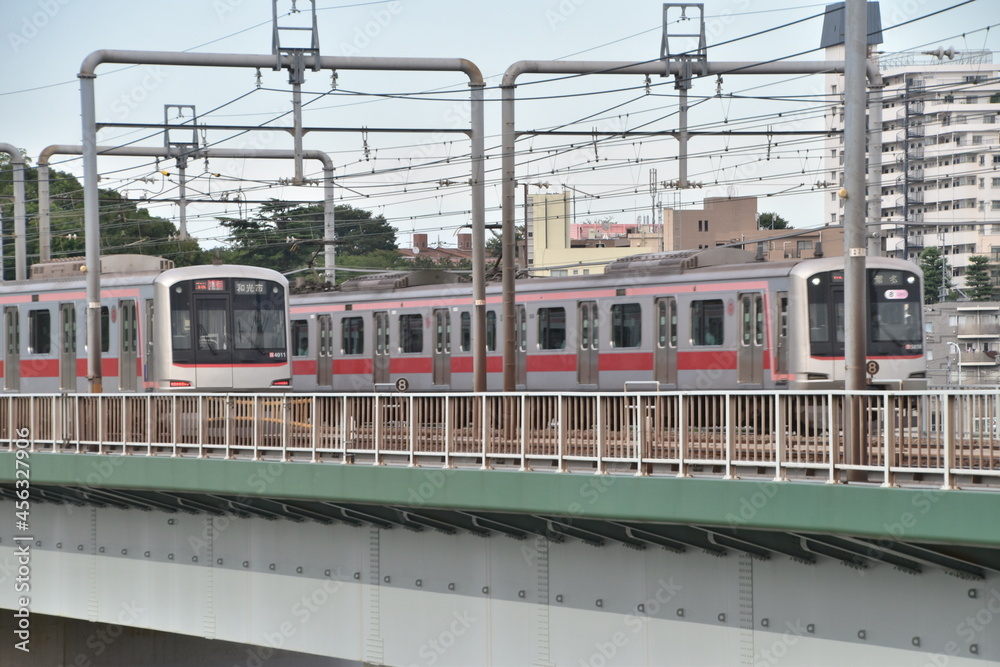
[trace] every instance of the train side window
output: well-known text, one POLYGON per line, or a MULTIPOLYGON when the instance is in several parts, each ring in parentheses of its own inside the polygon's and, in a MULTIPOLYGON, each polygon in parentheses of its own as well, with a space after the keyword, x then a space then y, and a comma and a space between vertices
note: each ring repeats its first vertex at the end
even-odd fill
POLYGON ((612 345, 616 348, 629 348, 638 347, 641 342, 641 305, 636 303, 616 304, 611 306, 612 324, 612 345))
POLYGON ((28 352, 34 354, 46 354, 50 353, 51 347, 51 316, 49 310, 32 310, 28 312, 28 352))
POLYGON ((292 320, 291 325, 292 339, 294 343, 294 356, 305 356, 308 352, 308 345, 309 341, 308 328, 308 321, 303 319, 292 320))
POLYGON ((418 314, 406 314, 399 317, 400 331, 400 350, 404 353, 418 353, 422 352, 423 344, 423 339, 422 316, 418 314))
POLYGON ((724 313, 722 300, 715 299, 713 300, 705 300, 693 301, 691 305, 691 344, 698 346, 705 346, 722 345, 724 337, 724 313))
POLYGON ((359 355, 364 353, 364 322, 362 317, 348 317, 343 319, 342 324, 342 349, 344 355, 359 355))
POLYGON ((493 311, 487 311, 486 316, 486 337, 487 351, 492 352, 496 350, 496 313, 493 311))
POLYGON ((110 317, 109 308, 106 306, 101 306, 101 337, 102 342, 101 346, 102 352, 108 352, 110 349, 110 317))
POLYGON ((564 349, 566 336, 566 317, 564 307, 556 308, 540 308, 538 312, 538 336, 540 349, 564 349))
POLYGON ((467 312, 462 312, 460 316, 460 351, 465 352, 469 352, 471 349, 471 315, 467 312))

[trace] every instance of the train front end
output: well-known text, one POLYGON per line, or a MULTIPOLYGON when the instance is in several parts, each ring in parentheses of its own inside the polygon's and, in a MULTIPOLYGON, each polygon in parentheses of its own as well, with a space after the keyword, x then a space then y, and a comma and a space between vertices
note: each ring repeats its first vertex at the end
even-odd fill
MULTIPOLYGON (((927 385, 924 349, 922 272, 911 262, 887 258, 869 258, 866 264, 865 368, 868 390, 925 390, 927 385)), ((845 385, 845 289, 842 257, 802 262, 793 270, 790 288, 793 313, 790 325, 796 329, 793 336, 806 344, 791 349, 792 389, 843 389, 845 385)))
POLYGON ((287 280, 276 271, 252 267, 223 265, 186 267, 165 272, 156 279, 151 346, 147 353, 147 386, 160 390, 221 391, 257 391, 289 388, 291 378, 287 280))

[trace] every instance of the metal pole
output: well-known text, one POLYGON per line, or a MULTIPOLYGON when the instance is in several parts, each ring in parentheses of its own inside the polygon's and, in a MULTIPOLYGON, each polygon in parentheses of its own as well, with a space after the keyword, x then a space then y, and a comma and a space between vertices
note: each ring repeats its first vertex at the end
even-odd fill
POLYGON ((95 75, 91 73, 79 73, 81 92, 82 141, 84 180, 84 206, 86 285, 87 317, 87 375, 92 393, 102 393, 100 298, 100 234, 97 157, 95 110, 95 75))
MULTIPOLYGON (((865 324, 866 292, 865 195, 865 154, 866 42, 867 10, 865 0, 847 0, 845 11, 845 193, 846 197, 844 238, 845 242, 845 389, 851 393, 865 389, 866 328, 865 324)), ((847 464, 858 465, 865 463, 863 419, 860 401, 849 393, 846 401, 845 444, 847 464)), ((862 479, 864 475, 852 472, 847 479, 862 479)))
MULTIPOLYGON (((293 84, 293 99, 292 103, 293 111, 293 147, 295 154, 294 162, 295 168, 295 173, 293 183, 300 186, 304 180, 302 161, 302 148, 303 142, 302 123, 301 85, 297 79, 293 84)), ((296 60, 297 66, 301 66, 301 60, 296 60)), ((289 76, 297 76, 301 77, 301 72, 289 76)))
POLYGON ((681 87, 679 91, 679 106, 678 127, 679 131, 678 140, 678 188, 683 189, 687 187, 688 159, 688 87, 681 87))
MULTIPOLYGON (((515 171, 514 148, 516 136, 514 129, 514 84, 501 85, 502 106, 501 110, 502 128, 502 256, 502 313, 503 335, 503 391, 510 392, 516 390, 516 347, 515 269, 514 252, 516 234, 514 217, 515 213, 515 171)), ((527 237, 527 185, 525 185, 525 237, 527 237)))
POLYGON ((38 225, 39 231, 39 261, 46 262, 51 259, 51 238, 50 229, 51 213, 49 173, 49 165, 39 163, 37 168, 39 207, 38 225))
POLYGON ((881 256, 881 202, 882 126, 883 82, 878 69, 877 55, 868 59, 867 64, 870 94, 868 104, 868 201, 866 230, 867 246, 869 256, 881 256))
POLYGON ((485 182, 484 113, 484 83, 472 82, 470 86, 471 92, 471 103, 472 219, 472 250, 473 294, 474 307, 473 314, 473 386, 475 392, 484 392, 487 388, 486 361, 486 306, 485 283, 485 182))
POLYGON ((336 238, 335 223, 334 172, 333 165, 324 163, 323 169, 324 177, 324 240, 325 244, 324 255, 324 264, 326 271, 326 281, 335 285, 336 276, 335 272, 336 256, 334 243, 336 238))
POLYGON ((178 190, 179 194, 179 237, 180 241, 184 241, 188 240, 186 216, 186 207, 187 203, 186 196, 186 170, 187 156, 178 156, 177 161, 179 184, 178 190))
POLYGON ((13 173, 14 201, 14 231, 15 253, 15 280, 26 280, 26 215, 24 171, 25 167, 24 159, 19 149, 11 144, 0 143, 0 152, 5 152, 10 156, 13 173))

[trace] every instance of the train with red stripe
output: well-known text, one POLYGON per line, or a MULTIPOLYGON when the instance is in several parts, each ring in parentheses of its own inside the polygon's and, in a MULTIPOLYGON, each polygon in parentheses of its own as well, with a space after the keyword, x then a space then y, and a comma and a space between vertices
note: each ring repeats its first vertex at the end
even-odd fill
MULTIPOLYGON (((836 257, 774 262, 759 261, 754 253, 731 247, 630 256, 608 264, 604 273, 518 280, 516 288, 516 384, 521 391, 620 391, 629 385, 666 390, 790 389, 835 389, 844 387, 844 260, 836 257)), ((338 291, 291 295, 292 385, 299 391, 367 392, 399 385, 415 391, 471 391, 473 386, 472 285, 443 270, 370 276, 345 282, 338 291)), ((897 259, 872 257, 867 259, 867 364, 871 389, 917 390, 926 388, 921 271, 914 264, 897 259)), ((502 295, 499 283, 487 287, 486 335, 488 391, 502 389, 502 295)))
MULTIPOLYGON (((172 261, 144 255, 110 255, 101 258, 100 296, 102 389, 106 392, 179 391, 225 392, 288 389, 291 378, 288 321, 288 281, 271 269, 225 265, 209 265, 174 268, 172 261)), ((85 264, 81 257, 33 264, 30 279, 0 284, 0 306, 3 312, 2 378, 4 392, 44 393, 89 391, 87 342, 85 264)))

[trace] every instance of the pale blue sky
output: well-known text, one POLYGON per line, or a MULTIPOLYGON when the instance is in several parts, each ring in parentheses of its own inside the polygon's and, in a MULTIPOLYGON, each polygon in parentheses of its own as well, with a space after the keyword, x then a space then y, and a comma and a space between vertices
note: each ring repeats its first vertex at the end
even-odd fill
MULTIPOLYGON (((179 0, 169 3, 99 0, 7 0, 0 4, 0 51, 5 54, 0 83, 0 140, 25 148, 33 159, 47 144, 80 142, 79 93, 76 75, 83 57, 99 48, 268 54, 271 48, 271 3, 266 0, 179 0)), ((400 0, 396 2, 318 1, 319 36, 323 55, 466 58, 476 63, 495 86, 506 67, 519 60, 649 61, 660 54, 662 2, 595 0, 510 0, 500 3, 446 0, 400 0)), ((428 231, 433 239, 451 243, 458 227, 469 222, 469 190, 461 185, 438 187, 436 181, 466 179, 468 142, 460 135, 368 134, 368 160, 360 134, 306 135, 306 147, 330 152, 346 190, 338 190, 338 200, 385 214, 400 231, 400 244, 408 244, 411 231, 428 231), (428 160, 448 160, 437 168, 419 168, 428 160)), ((254 72, 248 69, 157 68, 104 65, 97 70, 97 120, 160 124, 165 104, 195 104, 201 115, 220 106, 209 122, 257 125, 291 108, 286 73, 262 72, 263 90, 256 90, 254 72)), ((537 159, 519 170, 519 178, 569 185, 596 197, 581 196, 577 203, 579 218, 610 216, 627 223, 650 210, 649 169, 656 168, 658 180, 676 179, 676 145, 670 140, 619 140, 594 147, 587 138, 538 138, 518 145, 537 159)), ((330 89, 329 73, 307 73, 306 125, 447 128, 462 126, 467 115, 464 74, 340 72, 337 94, 317 98, 330 89), (414 93, 448 88, 458 91, 435 102, 365 97, 355 93, 414 93)), ((518 130, 558 126, 594 115, 571 129, 675 129, 673 86, 655 77, 646 97, 641 76, 598 76, 540 83, 553 76, 526 76, 519 79, 518 130)), ((762 147, 736 157, 738 143, 705 138, 692 142, 691 152, 705 155, 690 166, 691 177, 713 187, 661 195, 663 204, 698 205, 704 195, 790 193, 760 201, 759 210, 776 210, 800 227, 820 223, 823 203, 802 184, 820 164, 821 140, 791 145, 751 170, 761 181, 746 179, 747 156, 764 154, 762 147)), ((826 3, 749 0, 706 2, 710 60, 780 59, 818 46, 821 18, 721 46, 714 45, 823 12, 826 3)), ((998 16, 995 0, 978 1, 885 33, 884 50, 893 52, 953 46, 956 50, 1000 50, 999 28, 981 30, 998 16)), ((225 178, 196 180, 191 187, 219 198, 242 187, 247 198, 321 198, 319 188, 262 187, 292 175, 290 163, 214 159, 207 169, 225 178)), ((818 105, 805 97, 786 103, 723 98, 706 99, 692 110, 692 125, 753 117, 746 128, 787 127, 790 111, 818 105)), ((130 195, 170 193, 175 184, 156 177, 149 161, 101 158, 102 187, 117 187, 130 195)), ((726 76, 721 92, 763 97, 818 94, 822 78, 726 76)), ((959 4, 960 0, 892 0, 881 3, 884 28, 959 4)), ((217 233, 211 216, 240 212, 231 204, 204 204, 189 208, 190 230, 211 246, 217 233)), ((292 148, 287 133, 257 133, 223 141, 230 133, 211 133, 208 140, 230 147, 292 148)), ((100 133, 100 144, 163 145, 152 130, 109 129, 100 133)), ((487 222, 499 221, 498 150, 488 160, 487 222)), ((487 105, 487 148, 499 145, 499 107, 487 105)), ((702 80, 691 91, 692 99, 716 94, 716 81, 702 80)), ((797 129, 821 128, 821 111, 793 121, 797 129)), ((177 207, 163 203, 152 206, 156 214, 175 219, 177 207)), ((80 174, 79 160, 64 163, 59 167, 80 174)), ((204 171, 201 163, 188 168, 193 177, 204 171)), ((820 51, 799 58, 821 60, 820 51)), ((739 145, 760 145, 762 140, 746 140, 739 145)))

